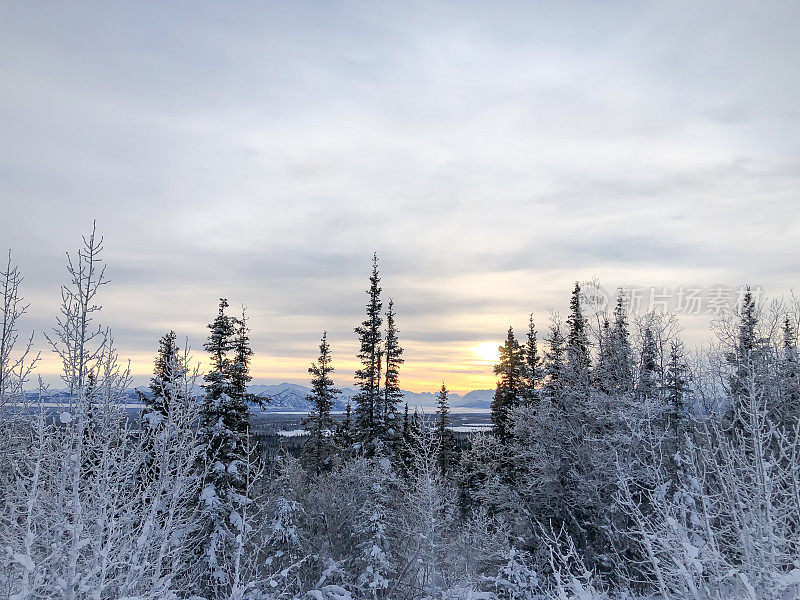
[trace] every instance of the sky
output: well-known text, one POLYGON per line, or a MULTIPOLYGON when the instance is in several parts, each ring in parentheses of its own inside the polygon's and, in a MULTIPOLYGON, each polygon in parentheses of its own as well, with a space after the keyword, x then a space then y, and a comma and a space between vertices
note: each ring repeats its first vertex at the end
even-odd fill
MULTIPOLYGON (((702 298, 749 283, 773 297, 790 294, 800 276, 800 35, 800 4, 793 2, 44 2, 0 2, 0 249, 10 248, 24 275, 23 293, 31 304, 25 322, 44 354, 39 372, 52 379, 59 369, 40 334, 53 326, 66 273, 64 252, 76 249, 94 219, 103 237, 110 284, 101 290, 102 322, 112 327, 121 357, 129 359, 138 382, 146 382, 158 338, 170 328, 189 339, 197 357, 220 296, 248 310, 255 354, 253 374, 258 383, 305 382, 323 330, 328 330, 340 385, 351 385, 357 346, 353 328, 362 320, 372 253, 378 252, 385 298, 393 297, 406 360, 400 386, 415 391, 433 390, 443 382, 456 391, 493 387, 492 353, 510 325, 522 334, 530 312, 545 330, 551 308, 565 313, 574 281, 598 280, 611 294, 618 285, 677 298, 680 290, 700 290, 702 298)), ((685 338, 695 344, 705 336, 709 315, 704 306, 700 314, 681 315, 685 338)))

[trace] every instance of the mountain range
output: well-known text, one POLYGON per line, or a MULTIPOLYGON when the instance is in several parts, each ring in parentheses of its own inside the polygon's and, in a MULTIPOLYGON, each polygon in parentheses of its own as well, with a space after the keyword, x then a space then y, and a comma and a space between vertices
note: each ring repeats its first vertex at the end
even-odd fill
MULTIPOLYGON (((267 401, 261 409, 267 412, 306 412, 311 404, 305 399, 311 390, 306 386, 284 382, 280 384, 255 384, 247 387, 249 392, 267 401)), ((484 411, 489 409, 494 390, 475 390, 462 395, 452 392, 448 396, 451 409, 484 411)), ((407 402, 411 411, 415 409, 431 411, 436 407, 436 392, 419 392, 403 391, 403 402, 407 402)), ((333 407, 334 411, 345 411, 348 400, 351 401, 357 390, 345 387, 341 391, 333 407)), ((68 390, 64 389, 47 390, 45 400, 55 403, 68 401, 68 390)), ((147 385, 125 391, 124 401, 134 404, 140 402, 137 390, 146 394, 150 391, 147 385)), ((28 396, 32 401, 36 396, 36 392, 28 392, 28 396)), ((203 394, 200 388, 198 395, 203 394)))

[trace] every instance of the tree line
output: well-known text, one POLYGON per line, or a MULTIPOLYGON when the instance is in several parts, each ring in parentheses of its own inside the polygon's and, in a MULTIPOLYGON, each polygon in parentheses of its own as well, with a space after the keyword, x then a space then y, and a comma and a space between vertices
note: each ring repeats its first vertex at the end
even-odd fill
POLYGON ((249 599, 307 598, 590 599, 659 596, 666 599, 793 598, 800 592, 800 365, 797 360, 797 303, 758 305, 748 290, 737 311, 713 322, 713 341, 693 356, 684 349, 674 314, 630 315, 622 289, 610 313, 587 306, 579 283, 573 289, 566 321, 555 313, 542 337, 531 315, 522 341, 509 326, 495 369, 497 385, 491 407, 492 433, 473 435, 467 448, 457 448, 449 423, 448 390, 443 382, 433 416, 410 411, 399 388, 403 353, 393 300, 384 305, 377 255, 373 256, 364 319, 354 330, 358 340, 357 394, 340 420, 331 415, 337 396, 332 347, 323 331, 318 356, 308 369, 311 385, 303 453, 266 459, 250 433, 251 408, 262 400, 248 393, 252 352, 246 310, 232 316, 227 299, 221 299, 204 344, 211 367, 202 375, 174 330, 159 339, 153 374, 139 419, 130 419, 121 400, 132 379, 126 365, 119 360, 111 331, 98 324, 98 295, 106 283, 101 238, 92 231, 69 261, 60 314, 46 340, 61 361, 69 400, 59 407, 46 405, 47 389, 39 379, 37 400, 25 393, 39 358, 28 339, 17 345, 19 320, 25 315, 20 272, 9 260, 5 271, 0 356, 0 498, 0 595, 10 598, 166 598, 249 599))

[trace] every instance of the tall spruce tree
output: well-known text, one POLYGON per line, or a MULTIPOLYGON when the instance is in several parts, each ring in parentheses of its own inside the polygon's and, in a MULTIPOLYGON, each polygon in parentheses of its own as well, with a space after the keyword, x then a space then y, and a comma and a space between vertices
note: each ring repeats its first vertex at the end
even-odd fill
POLYGON ((146 481, 157 474, 152 470, 155 459, 153 452, 155 437, 161 430, 168 417, 171 403, 177 401, 186 401, 185 393, 181 384, 188 370, 176 341, 176 335, 174 331, 170 331, 159 340, 159 345, 154 363, 154 370, 149 386, 150 394, 145 394, 137 390, 137 394, 144 405, 140 420, 143 433, 144 431, 145 458, 141 474, 142 480, 146 481))
POLYGON ((446 475, 449 471, 454 459, 455 451, 455 441, 453 432, 449 428, 449 415, 450 411, 448 397, 448 390, 443 382, 442 386, 437 395, 436 424, 436 430, 438 446, 438 452, 437 461, 442 475, 446 475))
POLYGON ((179 348, 176 341, 176 335, 175 331, 170 331, 159 340, 159 345, 154 363, 153 376, 150 381, 149 387, 150 393, 146 394, 136 391, 145 406, 143 413, 143 422, 155 419, 155 415, 166 416, 168 408, 167 404, 171 393, 182 394, 182 390, 174 390, 177 381, 181 380, 186 369, 181 360, 179 348))
POLYGON ((609 352, 610 361, 609 370, 614 391, 621 393, 629 392, 632 387, 631 349, 624 293, 621 288, 618 292, 616 305, 614 311, 614 320, 608 341, 610 345, 609 352))
POLYGON ((732 373, 730 377, 730 391, 732 403, 731 410, 731 419, 741 429, 746 429, 750 426, 743 415, 746 413, 749 395, 755 391, 751 389, 751 383, 756 375, 759 345, 757 336, 758 317, 754 298, 749 285, 747 286, 739 310, 739 322, 737 336, 733 351, 728 354, 728 361, 732 369, 732 373))
POLYGON ((668 425, 672 433, 676 446, 683 435, 688 414, 689 408, 686 396, 688 392, 688 367, 685 360, 683 344, 676 339, 671 342, 664 384, 665 398, 667 405, 668 425))
POLYGON ((526 403, 530 406, 535 406, 538 404, 541 384, 544 377, 544 373, 541 356, 539 354, 537 344, 537 334, 532 312, 529 318, 529 324, 526 343, 524 349, 525 371, 525 390, 524 394, 526 403))
POLYGON ((783 331, 783 344, 780 373, 781 383, 781 392, 780 421, 785 428, 792 429, 800 416, 800 358, 798 357, 797 332, 788 315, 784 320, 783 331))
POLYGON ((650 400, 656 397, 659 385, 657 369, 657 350, 656 343, 652 328, 652 324, 648 322, 645 327, 643 338, 641 356, 641 363, 637 388, 637 397, 642 400, 650 400))
POLYGON ((385 373, 382 408, 383 413, 381 422, 383 426, 381 433, 384 441, 391 446, 397 446, 400 437, 398 404, 402 401, 403 395, 399 386, 399 368, 405 362, 402 357, 403 349, 399 344, 398 333, 395 323, 395 315, 392 298, 388 303, 388 309, 386 313, 386 338, 384 346, 385 366, 385 373))
POLYGON ((204 475, 199 501, 199 516, 201 543, 198 548, 204 563, 201 585, 203 594, 211 598, 224 598, 230 593, 231 579, 237 537, 242 535, 243 522, 241 518, 242 508, 246 504, 247 456, 249 425, 249 410, 241 393, 242 382, 247 380, 246 363, 240 360, 241 329, 242 325, 225 313, 229 305, 226 299, 221 299, 217 316, 209 326, 210 334, 204 347, 210 356, 211 370, 204 378, 206 394, 200 410, 200 425, 198 436, 201 445, 199 470, 204 475))
POLYGON ((596 385, 599 390, 607 394, 611 393, 614 389, 613 374, 613 342, 609 319, 606 316, 603 321, 599 336, 599 342, 598 363, 594 371, 594 380, 596 385))
POLYGON ((523 399, 526 369, 522 350, 514 334, 513 329, 509 327, 506 340, 499 348, 499 362, 494 368, 494 373, 499 376, 493 400, 491 404, 491 414, 495 435, 502 443, 511 440, 512 428, 511 418, 513 409, 522 404, 523 399))
POLYGON ((566 368, 566 342, 562 328, 562 323, 558 316, 554 316, 546 339, 547 348, 544 354, 544 364, 545 382, 542 392, 554 405, 562 405, 565 388, 566 368))
POLYGON ((331 377, 334 371, 330 347, 327 341, 327 332, 323 332, 319 348, 319 356, 316 362, 309 367, 308 372, 312 377, 311 382, 311 393, 305 398, 314 405, 303 425, 309 436, 304 452, 304 456, 311 469, 318 473, 329 468, 332 449, 329 440, 330 434, 333 430, 334 425, 331 413, 336 397, 340 394, 340 390, 334 387, 334 383, 331 377))
POLYGON ((381 314, 382 304, 380 296, 381 292, 377 254, 374 254, 370 285, 367 291, 366 319, 354 330, 359 338, 359 351, 357 356, 362 366, 355 373, 355 383, 359 390, 354 399, 356 404, 354 433, 357 441, 363 444, 364 451, 370 454, 374 449, 374 442, 380 436, 381 402, 380 386, 382 361, 382 334, 381 330, 382 320, 381 314))
POLYGON ((567 331, 566 351, 567 365, 566 374, 568 390, 577 398, 584 398, 588 395, 590 379, 590 359, 587 320, 582 310, 581 299, 581 285, 576 281, 570 301, 570 314, 567 320, 568 333, 567 331))
POLYGON ((235 318, 231 320, 235 331, 232 343, 232 358, 228 367, 229 371, 230 387, 229 396, 237 401, 246 403, 252 401, 253 397, 247 392, 247 386, 252 379, 250 368, 253 352, 250 346, 249 330, 247 326, 247 316, 243 306, 241 318, 235 318))

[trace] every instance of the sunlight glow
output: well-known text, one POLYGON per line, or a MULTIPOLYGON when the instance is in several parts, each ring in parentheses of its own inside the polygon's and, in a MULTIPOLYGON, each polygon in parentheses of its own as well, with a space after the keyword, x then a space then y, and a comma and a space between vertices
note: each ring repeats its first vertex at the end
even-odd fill
POLYGON ((471 350, 480 361, 493 364, 497 363, 499 359, 499 346, 497 342, 485 342, 472 347, 471 350))

